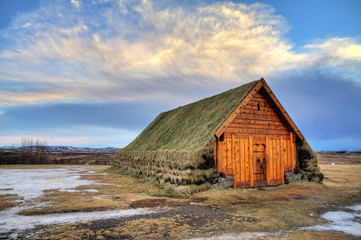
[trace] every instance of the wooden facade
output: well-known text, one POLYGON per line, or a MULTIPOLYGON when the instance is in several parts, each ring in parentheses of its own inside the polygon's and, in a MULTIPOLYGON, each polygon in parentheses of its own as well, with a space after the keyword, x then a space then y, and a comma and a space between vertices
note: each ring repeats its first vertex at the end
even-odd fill
POLYGON ((220 127, 215 134, 217 138, 215 153, 216 166, 219 173, 233 176, 235 182, 234 187, 254 187, 276 185, 284 184, 284 171, 295 171, 297 165, 296 146, 296 138, 303 139, 302 135, 264 80, 262 79, 248 94, 230 116, 220 127))

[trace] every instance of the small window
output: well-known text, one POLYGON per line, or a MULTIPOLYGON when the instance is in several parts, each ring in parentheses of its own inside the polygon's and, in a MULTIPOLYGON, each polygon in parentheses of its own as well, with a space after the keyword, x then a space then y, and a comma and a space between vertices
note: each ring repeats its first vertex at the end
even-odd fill
POLYGON ((257 111, 260 111, 260 106, 261 105, 257 104, 257 111))
POLYGON ((221 142, 224 141, 224 135, 223 133, 220 137, 220 139, 219 139, 221 142))

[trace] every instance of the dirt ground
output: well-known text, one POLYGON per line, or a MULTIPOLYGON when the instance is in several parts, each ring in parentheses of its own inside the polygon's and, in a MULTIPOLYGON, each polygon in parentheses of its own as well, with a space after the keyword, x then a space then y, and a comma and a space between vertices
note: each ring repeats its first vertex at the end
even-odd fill
MULTIPOLYGON (((299 230, 303 227, 327 223, 320 215, 331 210, 345 210, 346 206, 361 204, 361 164, 355 164, 354 159, 348 158, 342 160, 343 164, 330 165, 333 160, 324 158, 321 162, 320 167, 325 176, 324 184, 306 183, 293 184, 257 189, 229 189, 225 190, 213 189, 193 195, 189 198, 177 198, 150 182, 121 175, 105 167, 96 174, 82 177, 105 185, 92 185, 82 186, 77 189, 95 189, 99 191, 82 193, 72 192, 66 193, 55 190, 49 191, 34 201, 48 203, 41 208, 31 209, 21 213, 25 215, 32 215, 84 211, 95 211, 113 209, 147 208, 154 209, 156 213, 111 219, 98 220, 84 223, 41 226, 37 229, 24 233, 21 237, 31 239, 182 239, 203 238, 228 234, 235 236, 227 239, 240 239, 245 233, 263 233, 259 235, 251 235, 241 239, 357 239, 356 237, 335 231, 309 231, 299 230)), ((12 206, 14 196, 0 196, 4 208, 12 206)))

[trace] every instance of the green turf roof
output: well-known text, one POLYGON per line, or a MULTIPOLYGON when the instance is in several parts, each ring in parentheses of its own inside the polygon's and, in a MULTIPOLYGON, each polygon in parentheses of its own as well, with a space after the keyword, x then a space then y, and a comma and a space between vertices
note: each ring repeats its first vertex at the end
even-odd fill
POLYGON ((123 151, 140 151, 144 152, 165 150, 172 151, 190 152, 195 150, 202 146, 210 137, 214 136, 215 132, 219 127, 229 116, 257 83, 259 81, 254 81, 249 83, 222 93, 169 111, 161 113, 136 139, 123 149, 123 151))

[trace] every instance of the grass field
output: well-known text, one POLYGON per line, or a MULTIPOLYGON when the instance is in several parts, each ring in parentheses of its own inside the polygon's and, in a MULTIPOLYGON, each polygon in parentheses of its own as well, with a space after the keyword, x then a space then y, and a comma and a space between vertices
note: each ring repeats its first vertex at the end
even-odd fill
MULTIPOLYGON (((327 223, 320 214, 335 210, 345 210, 347 206, 361 203, 361 165, 331 165, 321 164, 321 169, 325 176, 323 184, 308 183, 304 184, 292 184, 261 189, 238 189, 218 190, 214 189, 196 194, 189 198, 178 198, 170 196, 168 192, 147 181, 121 175, 110 170, 106 166, 96 168, 94 174, 81 176, 82 180, 91 180, 94 184, 78 186, 74 192, 64 192, 57 189, 46 190, 43 195, 21 204, 28 204, 28 208, 19 213, 27 216, 58 213, 83 212, 117 209, 145 208, 157 209, 158 213, 117 219, 106 219, 83 223, 52 225, 43 226, 31 232, 28 238, 75 239, 111 239, 115 238, 126 239, 183 239, 216 236, 230 234, 235 238, 247 233, 263 233, 264 235, 250 235, 256 238, 271 239, 358 239, 342 232, 330 231, 309 231, 299 230, 303 227, 327 223)), ((20 204, 14 195, 5 194, 0 196, 0 211, 20 204)), ((62 166, 25 166, 15 165, 0 168, 49 168, 62 166)))

